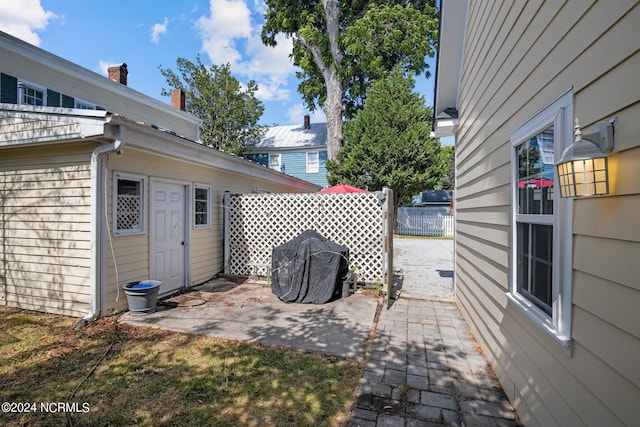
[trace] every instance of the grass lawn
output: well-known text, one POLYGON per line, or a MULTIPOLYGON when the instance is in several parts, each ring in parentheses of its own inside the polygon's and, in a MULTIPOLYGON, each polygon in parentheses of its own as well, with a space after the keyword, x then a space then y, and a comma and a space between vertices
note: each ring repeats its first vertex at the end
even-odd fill
POLYGON ((35 403, 29 413, 0 413, 0 425, 125 425, 306 426, 323 426, 346 425, 363 367, 361 362, 311 353, 206 337, 117 324, 114 318, 102 319, 78 331, 71 330, 78 319, 0 308, 0 402, 35 403), (66 402, 72 411, 66 412, 48 403, 66 402), (41 404, 53 411, 46 413, 41 404))

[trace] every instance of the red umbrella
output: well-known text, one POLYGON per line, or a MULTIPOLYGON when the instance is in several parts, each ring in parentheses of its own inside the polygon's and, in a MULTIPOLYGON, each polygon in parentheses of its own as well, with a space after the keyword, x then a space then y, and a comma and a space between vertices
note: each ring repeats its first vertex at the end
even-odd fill
POLYGON ((518 186, 520 188, 539 188, 550 187, 554 186, 554 181, 551 179, 539 178, 526 179, 528 180, 519 181, 518 186))
POLYGON ((369 191, 362 189, 344 184, 338 184, 331 187, 329 187, 318 192, 321 194, 344 193, 365 193, 369 191))

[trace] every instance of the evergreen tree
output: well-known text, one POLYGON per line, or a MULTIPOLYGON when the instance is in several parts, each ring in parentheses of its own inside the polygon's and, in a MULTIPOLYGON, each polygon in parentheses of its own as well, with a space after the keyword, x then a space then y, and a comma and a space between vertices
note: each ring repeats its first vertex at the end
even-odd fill
POLYGON ((443 176, 439 185, 437 185, 435 189, 448 190, 454 190, 455 182, 455 146, 443 146, 442 149, 443 161, 447 164, 447 168, 446 172, 443 176))
POLYGON ((447 156, 443 156, 439 140, 430 137, 432 125, 432 112, 421 95, 413 92, 414 80, 412 76, 406 78, 400 69, 396 68, 384 79, 374 82, 367 95, 363 108, 356 113, 353 119, 344 124, 344 147, 338 155, 337 162, 328 161, 327 166, 330 172, 328 178, 331 184, 344 183, 374 191, 381 190, 385 185, 394 190, 394 205, 396 209, 401 201, 426 189, 432 189, 440 183, 448 168, 447 156))

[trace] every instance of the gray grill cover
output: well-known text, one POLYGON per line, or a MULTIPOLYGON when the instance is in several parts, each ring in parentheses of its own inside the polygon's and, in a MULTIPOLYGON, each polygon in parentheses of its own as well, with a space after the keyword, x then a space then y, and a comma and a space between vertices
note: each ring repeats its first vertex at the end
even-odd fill
POLYGON ((272 254, 272 291, 281 301, 288 302, 323 304, 341 295, 343 282, 347 276, 349 252, 348 248, 330 241, 320 234, 313 230, 307 230, 298 236, 280 246, 274 248, 272 254))

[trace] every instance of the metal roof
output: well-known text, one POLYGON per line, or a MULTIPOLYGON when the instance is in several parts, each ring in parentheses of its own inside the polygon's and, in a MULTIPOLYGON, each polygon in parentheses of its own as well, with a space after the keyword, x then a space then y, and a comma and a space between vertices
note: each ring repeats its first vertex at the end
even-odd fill
POLYGON ((258 148, 287 148, 310 147, 315 147, 326 146, 327 132, 327 128, 326 123, 312 123, 308 129, 305 129, 303 125, 297 125, 275 126, 269 128, 261 141, 256 144, 253 151, 258 148))

